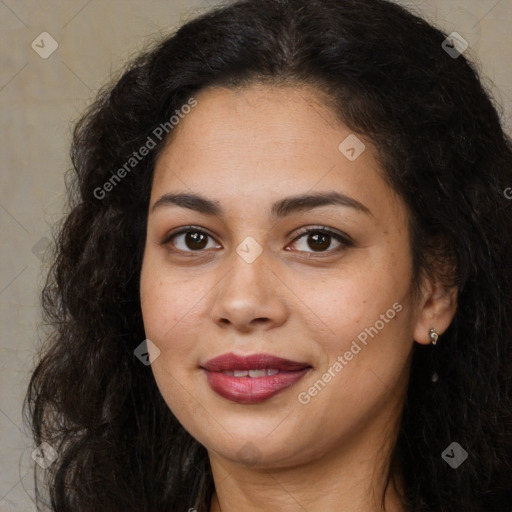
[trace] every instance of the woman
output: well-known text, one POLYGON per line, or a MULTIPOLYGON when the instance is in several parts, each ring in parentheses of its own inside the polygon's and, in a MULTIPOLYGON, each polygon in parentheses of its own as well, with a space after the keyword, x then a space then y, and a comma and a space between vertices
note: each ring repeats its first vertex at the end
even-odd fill
POLYGON ((189 22, 175 34, 136 59, 114 86, 103 91, 76 128, 71 152, 75 169, 70 212, 59 234, 55 262, 43 293, 43 307, 53 331, 31 381, 27 398, 36 443, 47 442, 59 454, 45 472, 47 503, 54 511, 303 511, 474 512, 511 510, 512 402, 511 392, 512 266, 511 205, 504 192, 512 183, 512 150, 496 111, 460 43, 395 4, 382 0, 248 0, 235 2, 189 22))

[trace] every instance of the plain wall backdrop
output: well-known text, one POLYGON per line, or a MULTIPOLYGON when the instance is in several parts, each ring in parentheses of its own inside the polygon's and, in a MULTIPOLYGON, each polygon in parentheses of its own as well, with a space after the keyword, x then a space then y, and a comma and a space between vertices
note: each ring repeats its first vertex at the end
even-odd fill
MULTIPOLYGON (((2 243, 0 277, 0 512, 17 511, 30 512, 36 510, 33 500, 32 441, 23 422, 21 412, 28 379, 36 361, 36 350, 39 345, 38 325, 40 321, 39 296, 48 262, 44 255, 51 238, 51 226, 62 219, 66 203, 64 173, 70 168, 69 149, 73 124, 101 86, 147 43, 173 31, 184 22, 221 2, 209 0, 0 0, 0 30, 1 52, 0 81, 0 226, 2 243)), ((486 84, 502 108, 503 119, 508 132, 512 133, 512 0, 400 0, 401 3, 440 27, 447 33, 458 32, 470 44, 464 55, 477 63, 486 84)))

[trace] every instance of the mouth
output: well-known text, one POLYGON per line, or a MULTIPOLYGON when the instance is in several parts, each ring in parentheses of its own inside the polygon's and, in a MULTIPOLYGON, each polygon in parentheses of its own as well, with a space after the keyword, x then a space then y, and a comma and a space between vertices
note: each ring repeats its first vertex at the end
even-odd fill
POLYGON ((309 364, 281 358, 266 354, 256 354, 249 356, 239 356, 231 353, 219 356, 206 362, 201 368, 205 371, 208 383, 213 391, 224 398, 238 403, 247 404, 258 403, 266 400, 290 387, 300 379, 312 368, 309 364))

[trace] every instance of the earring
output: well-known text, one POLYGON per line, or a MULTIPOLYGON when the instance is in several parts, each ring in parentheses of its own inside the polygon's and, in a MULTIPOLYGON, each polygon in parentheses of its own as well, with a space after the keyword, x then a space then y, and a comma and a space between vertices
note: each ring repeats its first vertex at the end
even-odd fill
MULTIPOLYGON (((435 329, 431 328, 429 331, 429 335, 432 345, 436 346, 439 335, 437 331, 435 329)), ((435 362, 434 360, 433 365, 434 371, 431 377, 431 381, 435 383, 436 382, 438 381, 439 377, 436 370, 435 369, 435 362)))

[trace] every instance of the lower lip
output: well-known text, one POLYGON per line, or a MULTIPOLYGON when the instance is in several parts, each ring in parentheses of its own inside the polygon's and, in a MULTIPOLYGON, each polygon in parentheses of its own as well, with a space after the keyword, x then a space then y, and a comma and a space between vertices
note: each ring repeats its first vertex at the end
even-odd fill
POLYGON ((221 396, 237 403, 248 404, 256 403, 264 401, 286 389, 291 386, 300 379, 308 372, 309 368, 295 371, 287 371, 270 376, 253 378, 251 377, 234 377, 226 375, 221 372, 214 372, 205 370, 208 382, 212 390, 221 396))

